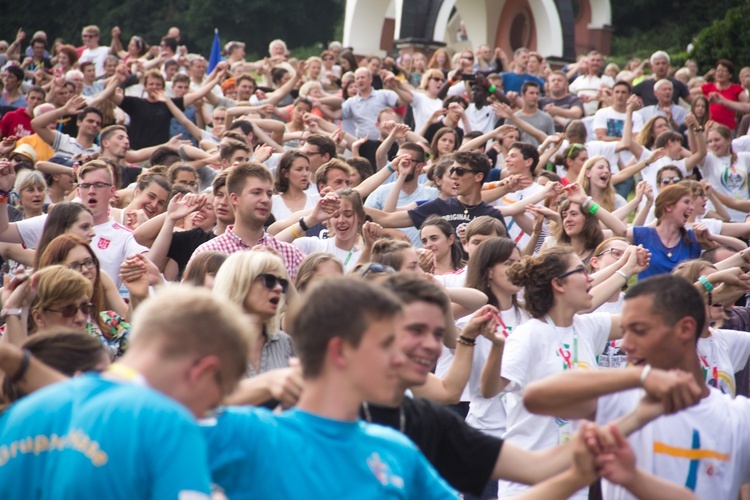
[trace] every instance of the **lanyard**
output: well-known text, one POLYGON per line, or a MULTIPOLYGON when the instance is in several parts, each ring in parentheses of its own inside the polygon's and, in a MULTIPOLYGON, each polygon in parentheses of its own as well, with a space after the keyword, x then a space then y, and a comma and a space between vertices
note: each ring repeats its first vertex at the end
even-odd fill
POLYGON ((706 339, 710 346, 710 355, 707 357, 699 354, 699 357, 704 375, 709 386, 718 388, 719 375, 718 374, 718 363, 713 336, 712 334, 706 339))
MULTIPOLYGON (((577 367, 579 358, 578 353, 578 336, 574 324, 573 326, 573 350, 572 357, 570 351, 565 349, 564 345, 561 343, 557 351, 558 354, 562 357, 564 364, 564 370, 569 370, 577 367)), ((556 334, 557 332, 557 326, 548 314, 544 317, 546 322, 554 327, 556 334)))

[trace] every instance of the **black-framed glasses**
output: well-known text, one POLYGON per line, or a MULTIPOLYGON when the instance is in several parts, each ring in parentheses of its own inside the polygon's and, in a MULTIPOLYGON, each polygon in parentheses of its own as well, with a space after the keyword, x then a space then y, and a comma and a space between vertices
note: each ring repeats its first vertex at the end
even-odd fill
POLYGON ((113 186, 112 185, 111 183, 100 182, 96 182, 94 183, 80 183, 79 182, 78 187, 84 190, 91 189, 89 188, 94 187, 96 189, 103 189, 109 187, 113 186))
POLYGON ((624 251, 619 249, 614 248, 610 248, 602 251, 596 255, 596 257, 600 257, 608 253, 611 253, 614 257, 619 259, 620 258, 624 255, 624 251))
POLYGON ((460 177, 468 173, 472 173, 475 171, 469 168, 459 167, 452 167, 449 169, 450 175, 454 175, 454 174, 460 177))
POLYGON ((558 279, 562 279, 574 274, 578 273, 582 273, 586 276, 588 274, 584 266, 580 266, 572 270, 566 272, 562 274, 557 277, 558 279))
POLYGON ((66 306, 59 309, 45 309, 45 311, 50 312, 57 313, 61 314, 63 318, 69 319, 75 316, 79 310, 85 315, 88 316, 93 311, 94 304, 89 302, 77 306, 73 305, 66 306))
POLYGON ((277 285, 281 285, 282 293, 286 293, 289 285, 289 281, 287 280, 271 274, 264 273, 259 275, 258 277, 263 280, 263 286, 269 290, 274 290, 277 285))
POLYGON ((682 179, 681 177, 664 177, 661 179, 661 183, 666 185, 679 183, 682 179))
POLYGON ((445 81, 445 79, 440 77, 431 77, 430 80, 433 80, 441 83, 445 81))
POLYGON ((82 272, 83 268, 90 270, 96 268, 97 262, 95 259, 91 258, 82 262, 78 262, 72 263, 66 267, 70 269, 78 272, 82 272))

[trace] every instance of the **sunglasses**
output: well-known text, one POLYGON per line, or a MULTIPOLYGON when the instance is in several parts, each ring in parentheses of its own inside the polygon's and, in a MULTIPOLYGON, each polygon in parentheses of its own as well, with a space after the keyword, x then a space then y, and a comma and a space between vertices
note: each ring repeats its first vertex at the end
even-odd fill
POLYGON ((436 77, 431 77, 430 80, 436 81, 441 83, 445 81, 444 78, 436 77))
POLYGON ((84 303, 79 306, 73 305, 66 306, 59 309, 45 309, 45 311, 57 313, 61 314, 63 318, 69 319, 75 316, 79 310, 85 315, 88 316, 92 311, 94 306, 93 303, 84 303))
POLYGON ((361 277, 365 277, 369 274, 392 274, 396 272, 394 268, 390 266, 385 265, 378 263, 370 263, 365 266, 357 270, 357 272, 361 277))
POLYGON ((661 179, 661 183, 664 184, 675 184, 681 181, 683 179, 680 177, 665 177, 661 179))
POLYGON ((289 284, 288 280, 278 277, 272 274, 260 274, 258 277, 263 280, 263 286, 269 290, 274 290, 278 284, 280 285, 283 293, 287 292, 289 284))
POLYGON ((584 149, 584 146, 581 144, 577 144, 577 143, 571 145, 568 153, 567 158, 570 159, 574 153, 578 150, 584 149))
POLYGON ((588 274, 585 268, 585 267, 582 266, 566 272, 562 274, 557 277, 558 279, 562 279, 576 273, 582 273, 586 276, 588 274))
POLYGON ((460 177, 468 173, 472 173, 475 172, 471 169, 466 168, 462 167, 452 167, 449 169, 450 175, 454 175, 454 174, 460 177))

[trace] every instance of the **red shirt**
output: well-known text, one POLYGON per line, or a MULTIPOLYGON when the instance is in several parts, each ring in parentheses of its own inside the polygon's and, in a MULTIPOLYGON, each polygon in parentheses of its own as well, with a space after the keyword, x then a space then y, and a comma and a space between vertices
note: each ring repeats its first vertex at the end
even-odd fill
POLYGON ((34 132, 31 126, 31 119, 26 113, 26 108, 19 108, 4 115, 0 121, 0 133, 2 137, 6 137, 14 135, 20 138, 32 135, 34 132))
MULTIPOLYGON (((710 119, 716 122, 726 126, 733 132, 736 127, 736 116, 734 111, 720 104, 710 103, 709 107, 710 113, 710 119)), ((739 101, 739 97, 744 91, 743 86, 736 84, 731 84, 727 89, 719 90, 714 83, 707 83, 701 86, 704 96, 708 97, 710 93, 717 92, 722 95, 725 99, 737 102, 739 101)))

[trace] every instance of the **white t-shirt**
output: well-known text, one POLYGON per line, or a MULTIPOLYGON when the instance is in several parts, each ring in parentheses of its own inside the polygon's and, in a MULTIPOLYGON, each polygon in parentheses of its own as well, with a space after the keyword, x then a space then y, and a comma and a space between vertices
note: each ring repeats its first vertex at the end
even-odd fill
MULTIPOLYGON (((620 171, 619 164, 620 155, 616 152, 617 142, 612 142, 595 140, 587 141, 584 147, 586 148, 589 158, 596 156, 602 156, 606 158, 610 165, 612 174, 618 173, 620 171)), ((561 145, 559 151, 564 151, 570 144, 566 138, 561 145)), ((558 175, 565 175, 566 170, 558 166, 558 175)))
MULTIPOLYGON (((100 269, 108 274, 119 288, 121 284, 119 277, 120 264, 131 254, 148 252, 148 248, 137 243, 131 230, 110 219, 105 223, 93 226, 93 230, 96 234, 90 245, 99 261, 100 269)), ((17 222, 16 226, 26 248, 32 249, 36 248, 43 232, 47 216, 43 215, 17 222)))
MULTIPOLYGON (((701 174, 710 183, 713 188, 738 200, 748 200, 750 196, 748 185, 748 171, 750 171, 750 153, 742 152, 736 153, 737 159, 734 164, 730 166, 731 160, 730 156, 719 157, 709 152, 704 159, 703 164, 699 166, 701 174)), ((733 222, 744 222, 747 213, 727 208, 733 222)))
MULTIPOLYGON (((588 75, 580 75, 574 82, 570 84, 569 91, 577 96, 586 95, 594 97, 603 85, 612 88, 614 84, 613 79, 605 74, 601 77, 596 76, 592 77, 588 75)), ((587 116, 593 116, 599 106, 599 100, 592 100, 583 104, 585 112, 587 116)))
POLYGON ((110 47, 100 46, 97 49, 91 49, 87 48, 82 52, 81 56, 78 60, 79 63, 90 61, 94 62, 96 70, 96 76, 99 77, 105 75, 104 67, 104 63, 110 52, 110 47))
POLYGON ((736 385, 735 374, 746 367, 750 356, 750 333, 742 331, 709 328, 711 335, 706 338, 699 338, 697 348, 702 368, 709 386, 720 389, 722 393, 732 396, 736 396, 736 385))
MULTIPOLYGON (((285 219, 293 214, 284 201, 280 194, 276 194, 272 196, 272 213, 277 221, 285 219)), ((311 193, 306 193, 306 199, 305 204, 302 210, 307 210, 312 209, 320 198, 319 194, 311 193)))
POLYGON ((467 271, 467 267, 464 267, 452 272, 433 276, 435 280, 441 283, 444 287, 449 288, 463 288, 466 283, 467 271))
POLYGON ((425 93, 416 90, 412 90, 413 100, 411 104, 415 123, 415 130, 419 131, 435 111, 440 110, 443 106, 443 101, 437 98, 433 99, 428 97, 425 93))
MULTIPOLYGON (((610 106, 597 110, 594 116, 593 127, 594 130, 601 129, 605 129, 607 137, 622 137, 622 134, 626 117, 626 113, 620 113, 610 106)), ((632 116, 633 125, 632 130, 632 134, 637 134, 642 129, 643 121, 639 114, 635 113, 632 116)))
POLYGON ((335 245, 335 238, 322 239, 315 237, 302 237, 294 240, 293 244, 305 253, 306 255, 315 252, 324 252, 332 255, 339 259, 344 266, 346 274, 352 270, 358 262, 362 253, 362 249, 355 248, 350 251, 344 250, 335 245))
MULTIPOLYGON (((506 412, 504 402, 507 396, 504 392, 492 398, 484 398, 481 394, 481 374, 492 347, 492 341, 480 335, 476 340, 476 345, 473 352, 472 368, 467 387, 469 392, 468 397, 470 406, 466 421, 469 425, 495 437, 502 438, 506 430, 506 412)), ((520 325, 531 318, 521 309, 512 308, 500 313, 509 335, 520 325)), ((457 326, 463 328, 472 316, 467 316, 457 321, 457 326)), ((502 332, 502 327, 497 328, 502 332)))
MULTIPOLYGON (((572 327, 560 327, 539 319, 532 319, 518 327, 506 341, 501 370, 502 377, 510 381, 506 389, 510 397, 506 398, 507 420, 507 432, 504 439, 526 450, 542 450, 571 439, 576 430, 573 422, 546 416, 534 415, 525 408, 522 399, 524 389, 531 382, 561 373, 567 369, 597 369, 597 355, 601 353, 608 339, 612 324, 611 314, 593 314, 575 315, 572 327)), ((503 481, 499 481, 499 497, 503 498, 514 495, 526 490, 529 486, 503 481)), ((586 499, 586 489, 575 496, 586 499)))
MULTIPOLYGON (((747 424, 750 413, 750 401, 744 397, 732 398, 711 387, 709 396, 701 400, 699 404, 676 413, 658 418, 628 438, 635 455, 638 467, 663 479, 692 489, 698 498, 737 500, 741 484, 750 482, 750 428, 747 424)), ((642 389, 635 389, 599 398, 596 421, 599 426, 611 422, 633 410, 645 393, 642 389)), ((602 480, 603 495, 604 499, 631 499, 635 498, 622 488, 602 480)))
POLYGON ((732 147, 733 151, 738 152, 750 152, 750 135, 745 135, 732 140, 732 147))
MULTIPOLYGON (((533 195, 544 189, 544 187, 534 181, 530 185, 523 189, 508 194, 493 202, 492 206, 498 207, 507 206, 533 195)), ((520 227, 514 220, 512 216, 506 216, 504 219, 508 232, 509 237, 515 241, 519 249, 523 249, 528 242, 530 237, 520 227)), ((529 218, 533 222, 533 218, 529 214, 524 215, 529 218)))
MULTIPOLYGON (((479 110, 474 103, 471 103, 466 110, 465 113, 468 119, 472 131, 479 131, 483 134, 489 133, 493 130, 498 119, 489 103, 486 104, 479 110)), ((463 122, 459 124, 463 129, 463 122)))

